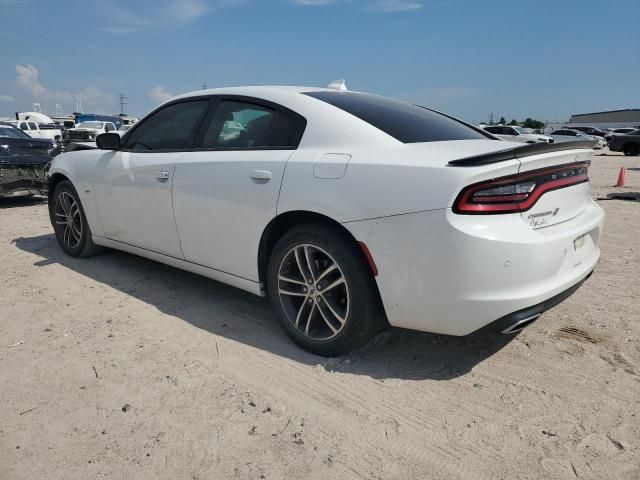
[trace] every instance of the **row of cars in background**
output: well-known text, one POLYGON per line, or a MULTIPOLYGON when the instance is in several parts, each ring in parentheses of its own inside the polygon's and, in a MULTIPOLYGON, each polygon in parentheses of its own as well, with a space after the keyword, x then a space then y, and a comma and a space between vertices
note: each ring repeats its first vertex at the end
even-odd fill
POLYGON ((591 141, 594 149, 600 149, 608 146, 611 151, 622 152, 626 155, 632 156, 640 154, 640 130, 636 127, 628 127, 602 130, 594 127, 586 126, 573 126, 554 130, 547 134, 542 134, 526 128, 510 125, 480 125, 484 130, 503 140, 530 144, 537 143, 557 143, 575 141, 591 141))
POLYGON ((618 152, 622 152, 628 156, 637 156, 640 152, 640 126, 631 127, 599 129, 595 127, 585 126, 575 126, 571 128, 589 135, 600 140, 600 142, 604 141, 605 146, 608 146, 611 151, 618 152))
POLYGON ((490 125, 488 126, 482 126, 482 128, 495 136, 504 140, 516 142, 532 144, 537 143, 559 143, 573 141, 587 141, 592 142, 595 149, 606 147, 606 141, 601 137, 590 135, 584 132, 574 129, 561 129, 555 130, 548 134, 536 133, 534 130, 522 127, 509 125, 490 125))

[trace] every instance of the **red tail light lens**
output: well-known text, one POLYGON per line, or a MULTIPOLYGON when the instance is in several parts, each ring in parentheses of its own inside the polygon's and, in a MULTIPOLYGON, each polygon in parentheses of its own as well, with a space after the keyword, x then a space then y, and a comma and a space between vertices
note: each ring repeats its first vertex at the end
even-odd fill
POLYGON ((529 210, 545 192, 588 182, 588 168, 591 162, 581 162, 540 169, 499 178, 471 185, 462 190, 454 203, 453 209, 454 213, 463 214, 494 214, 523 212, 529 210))

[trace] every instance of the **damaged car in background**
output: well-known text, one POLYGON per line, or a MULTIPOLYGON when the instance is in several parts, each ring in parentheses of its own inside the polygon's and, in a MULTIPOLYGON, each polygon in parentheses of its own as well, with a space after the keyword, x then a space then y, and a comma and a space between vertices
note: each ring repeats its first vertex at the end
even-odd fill
POLYGON ((38 139, 29 137, 26 133, 6 122, 0 122, 0 198, 46 194, 47 190, 47 172, 52 158, 60 153, 60 146, 50 139, 38 139))

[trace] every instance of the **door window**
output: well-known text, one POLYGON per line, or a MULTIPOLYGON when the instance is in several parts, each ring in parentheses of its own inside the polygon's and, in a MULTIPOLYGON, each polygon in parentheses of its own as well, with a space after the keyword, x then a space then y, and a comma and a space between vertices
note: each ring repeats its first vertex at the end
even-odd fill
POLYGON ((22 122, 21 124, 20 122, 20 126, 19 128, 23 130, 28 130, 28 127, 26 122, 22 122))
POLYGON ((223 100, 218 107, 207 129, 203 142, 202 148, 254 149, 269 146, 269 136, 275 112, 273 109, 254 104, 244 102, 223 100))
POLYGON ((194 139, 197 127, 201 118, 209 104, 209 100, 195 100, 172 104, 156 112, 136 126, 128 135, 127 143, 123 148, 128 150, 145 151, 170 150, 181 150, 189 147, 194 139))
POLYGON ((29 128, 32 130, 36 130, 38 129, 36 124, 33 122, 28 122, 29 128))

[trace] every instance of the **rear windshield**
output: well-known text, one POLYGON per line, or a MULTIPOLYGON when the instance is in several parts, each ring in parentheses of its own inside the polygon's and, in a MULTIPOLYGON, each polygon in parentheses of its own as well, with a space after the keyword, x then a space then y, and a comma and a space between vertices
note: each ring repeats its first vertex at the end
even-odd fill
POLYGON ((459 121, 442 114, 423 107, 392 99, 363 93, 351 92, 343 92, 317 91, 304 94, 330 104, 355 116, 404 143, 411 143, 453 140, 490 139, 494 138, 459 121))

